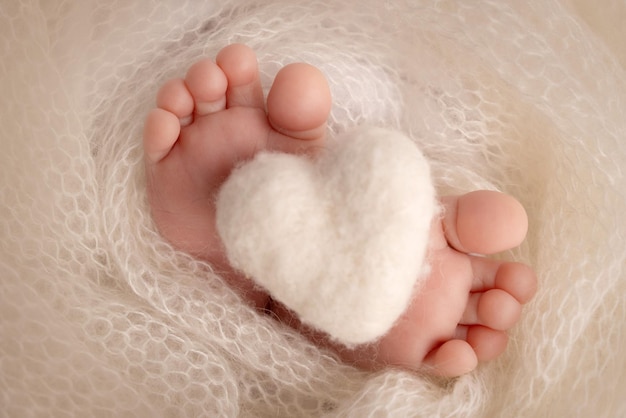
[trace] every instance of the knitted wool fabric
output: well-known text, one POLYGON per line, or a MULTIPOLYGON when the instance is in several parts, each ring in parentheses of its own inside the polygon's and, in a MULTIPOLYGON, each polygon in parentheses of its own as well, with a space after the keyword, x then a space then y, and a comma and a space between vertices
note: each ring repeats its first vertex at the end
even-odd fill
POLYGON ((626 206, 623 164, 626 159, 626 53, 624 49, 626 5, 620 0, 606 0, 591 7, 583 0, 447 2, 436 0, 204 0, 49 0, 17 0, 0 2, 0 344, 0 416, 42 416, 411 417, 492 417, 626 416, 626 254, 623 250, 626 206), (466 376, 445 383, 395 369, 368 374, 342 364, 331 354, 315 347, 291 329, 253 311, 234 294, 210 266, 173 250, 155 231, 146 201, 141 144, 142 123, 160 85, 169 78, 183 75, 192 62, 215 53, 230 42, 244 42, 257 51, 265 89, 282 65, 299 60, 318 66, 328 78, 334 99, 329 128, 337 135, 364 124, 399 131, 413 140, 427 157, 437 194, 460 193, 480 188, 497 189, 519 198, 530 216, 530 234, 523 246, 502 256, 533 265, 541 282, 539 292, 512 333, 506 354, 466 376))

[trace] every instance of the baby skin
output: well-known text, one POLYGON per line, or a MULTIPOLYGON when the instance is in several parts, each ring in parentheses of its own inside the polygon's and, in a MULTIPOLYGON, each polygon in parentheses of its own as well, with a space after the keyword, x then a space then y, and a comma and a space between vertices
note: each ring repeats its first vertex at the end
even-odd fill
POLYGON ((249 279, 229 265, 216 229, 215 197, 221 185, 235 166, 265 149, 310 156, 324 146, 327 119, 331 108, 330 90, 324 77, 316 67, 299 63, 286 66, 277 74, 266 100, 261 87, 256 57, 253 51, 244 45, 235 44, 222 49, 214 60, 202 60, 190 67, 184 79, 174 79, 164 84, 156 96, 156 107, 147 116, 144 128, 144 146, 148 196, 153 218, 161 234, 176 248, 208 262, 253 306, 296 328, 320 346, 334 350, 344 361, 370 370, 391 366, 423 371, 446 377, 458 376, 473 370, 479 362, 488 361, 502 354, 507 344, 507 332, 519 320, 523 304, 531 299, 536 289, 536 276, 529 267, 519 263, 496 261, 477 254, 492 254, 513 248, 523 242, 527 229, 527 218, 523 207, 512 197, 495 192, 478 191, 463 195, 440 197, 443 214, 432 222, 428 258, 432 268, 422 289, 416 293, 407 310, 388 333, 371 344, 348 348, 334 342, 326 336, 305 326, 285 307, 275 302, 249 279))

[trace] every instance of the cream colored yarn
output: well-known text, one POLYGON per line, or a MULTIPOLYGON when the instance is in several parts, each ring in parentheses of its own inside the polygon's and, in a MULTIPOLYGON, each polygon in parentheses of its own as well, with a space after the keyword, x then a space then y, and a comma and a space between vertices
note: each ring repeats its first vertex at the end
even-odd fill
POLYGON ((345 417, 388 416, 495 417, 626 416, 626 253, 624 249, 626 201, 623 165, 626 160, 626 52, 624 48, 626 7, 621 0, 598 2, 592 8, 582 0, 481 1, 284 0, 280 1, 111 0, 11 0, 0 3, 0 343, 0 415, 8 417, 37 416, 108 416, 345 417), (416 140, 428 159, 440 194, 492 187, 516 195, 530 213, 530 237, 520 249, 505 255, 534 265, 540 277, 540 292, 513 333, 505 356, 457 380, 444 383, 394 369, 372 375, 346 367, 290 330, 246 308, 209 267, 173 250, 156 234, 146 206, 140 142, 143 116, 151 108, 157 88, 166 78, 182 75, 190 63, 234 41, 247 43, 258 52, 265 87, 282 64, 302 60, 318 66, 329 77, 334 100, 330 126, 336 134, 363 123, 399 130, 416 140))

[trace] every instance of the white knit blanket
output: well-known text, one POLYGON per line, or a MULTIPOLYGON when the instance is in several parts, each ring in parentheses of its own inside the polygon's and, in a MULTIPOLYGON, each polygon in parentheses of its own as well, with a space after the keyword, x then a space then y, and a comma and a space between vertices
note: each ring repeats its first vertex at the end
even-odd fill
POLYGON ((119 0, 11 0, 0 3, 0 416, 92 416, 361 417, 370 416, 513 417, 626 416, 626 220, 626 183, 623 166, 626 161, 626 4, 620 0, 591 3, 584 0, 487 1, 383 0, 285 0, 281 1, 119 0), (208 266, 175 251, 157 235, 146 205, 140 139, 144 114, 153 106, 155 92, 165 79, 184 74, 189 64, 234 41, 247 43, 258 52, 265 88, 282 64, 302 60, 318 66, 328 77, 334 98, 330 127, 335 134, 364 123, 399 130, 415 140, 431 163, 438 193, 458 193, 480 188, 499 189, 520 198, 530 216, 530 234, 523 247, 502 256, 531 264, 539 275, 540 291, 512 333, 509 348, 502 357, 457 380, 441 381, 393 369, 369 375, 340 363, 330 353, 313 347, 295 332, 245 306, 208 266))

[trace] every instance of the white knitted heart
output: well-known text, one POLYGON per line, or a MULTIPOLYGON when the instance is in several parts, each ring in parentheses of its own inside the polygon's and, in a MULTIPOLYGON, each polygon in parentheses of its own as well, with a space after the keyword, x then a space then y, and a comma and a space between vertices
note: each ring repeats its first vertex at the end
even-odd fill
POLYGON ((434 193, 427 162, 413 142, 399 133, 380 129, 361 129, 333 141, 317 159, 279 153, 261 152, 251 161, 236 169, 221 188, 217 202, 217 226, 231 265, 243 272, 299 316, 304 323, 326 332, 334 339, 347 345, 360 344, 374 340, 385 334, 405 310, 424 270, 424 261, 430 225, 435 209, 434 193))

